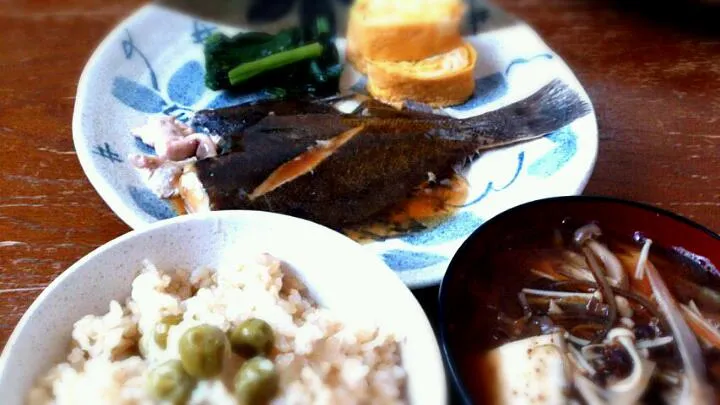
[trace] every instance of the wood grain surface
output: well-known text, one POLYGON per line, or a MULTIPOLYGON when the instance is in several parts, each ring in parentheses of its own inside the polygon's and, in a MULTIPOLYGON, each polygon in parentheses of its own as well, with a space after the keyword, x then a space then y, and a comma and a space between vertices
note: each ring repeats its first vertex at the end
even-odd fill
MULTIPOLYGON (((555 51, 568 62, 590 94, 598 114, 601 141, 597 166, 586 192, 628 198, 670 209, 719 231, 720 227, 720 42, 716 10, 677 5, 661 6, 654 3, 592 0, 505 0, 497 2, 533 25, 555 51), (639 3, 631 8, 624 3, 639 3)), ((0 120, 0 162, 2 169, 0 180, 0 348, 4 344, 22 314, 45 286, 76 260, 102 244, 129 231, 97 195, 80 168, 71 140, 71 123, 76 87, 81 70, 96 45, 118 21, 142 3, 138 0, 67 0, 59 1, 24 0, 0 2, 0 120)), ((434 320, 437 287, 415 292, 434 320)))

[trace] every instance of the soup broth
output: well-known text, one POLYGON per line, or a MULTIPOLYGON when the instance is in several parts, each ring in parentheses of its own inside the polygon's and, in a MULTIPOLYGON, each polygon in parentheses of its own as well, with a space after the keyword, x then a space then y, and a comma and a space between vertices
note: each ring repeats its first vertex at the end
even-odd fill
MULTIPOLYGON (((624 403, 629 400, 649 404, 717 403, 720 393, 720 276, 712 264, 681 249, 655 245, 638 233, 628 235, 605 233, 595 225, 566 220, 555 228, 542 230, 530 229, 510 235, 485 248, 472 275, 460 281, 470 293, 459 307, 471 312, 462 316, 473 325, 461 335, 452 332, 453 345, 462 356, 456 356, 458 369, 465 381, 477 381, 466 385, 472 398, 478 404, 494 404, 513 395, 522 397, 523 393, 501 391, 509 389, 495 366, 509 359, 509 344, 506 351, 498 349, 512 342, 529 341, 537 336, 552 335, 562 338, 561 355, 549 357, 560 359, 563 370, 557 370, 559 381, 564 381, 562 397, 578 403, 624 403), (658 290, 663 285, 670 291, 671 299, 669 305, 658 290)), ((548 403, 541 393, 537 399, 526 403, 548 403)), ((455 325, 450 320, 448 327, 451 332, 455 325)), ((513 364, 520 371, 524 364, 513 364)))

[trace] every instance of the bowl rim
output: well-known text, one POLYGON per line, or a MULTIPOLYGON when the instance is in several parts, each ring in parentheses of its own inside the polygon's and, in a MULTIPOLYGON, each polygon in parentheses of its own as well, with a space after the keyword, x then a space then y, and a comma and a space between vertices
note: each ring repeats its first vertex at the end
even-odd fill
MULTIPOLYGON (((438 396, 444 403, 448 403, 449 383, 443 365, 442 353, 439 340, 424 309, 417 300, 412 292, 392 270, 381 260, 375 255, 361 248, 359 244, 341 233, 332 229, 311 221, 287 215, 263 211, 249 210, 226 210, 184 215, 156 222, 145 227, 127 232, 97 247, 80 258, 49 283, 25 311, 15 326, 0 355, 0 381, 7 370, 7 363, 11 353, 22 333, 28 326, 32 316, 47 299, 52 292, 63 285, 70 276, 103 253, 111 250, 138 236, 155 232, 162 228, 170 227, 190 222, 209 223, 227 221, 237 218, 262 217, 258 220, 262 222, 283 221, 303 226, 308 230, 313 229, 343 241, 349 248, 352 244, 357 247, 358 253, 373 258, 378 267, 378 272, 387 274, 387 282, 392 283, 389 287, 396 291, 395 298, 406 300, 413 311, 407 315, 417 318, 416 323, 428 336, 432 336, 435 344, 427 348, 433 351, 427 355, 437 358, 433 361, 439 368, 438 372, 442 379, 436 388, 438 396)), ((407 335, 404 339, 412 339, 412 335, 407 335)))
POLYGON ((487 224, 497 222, 528 206, 556 202, 564 202, 568 203, 583 202, 610 203, 628 206, 650 212, 673 220, 699 230, 720 243, 720 235, 707 227, 674 212, 649 204, 616 197, 585 195, 577 196, 563 196, 546 198, 532 201, 516 206, 502 212, 480 225, 463 243, 451 260, 447 270, 440 284, 438 294, 438 306, 437 323, 440 347, 449 377, 452 383, 452 387, 459 396, 463 404, 472 404, 473 402, 460 376, 457 363, 451 355, 448 340, 447 320, 445 316, 446 304, 446 299, 448 295, 448 282, 457 271, 454 263, 472 246, 472 242, 487 224))

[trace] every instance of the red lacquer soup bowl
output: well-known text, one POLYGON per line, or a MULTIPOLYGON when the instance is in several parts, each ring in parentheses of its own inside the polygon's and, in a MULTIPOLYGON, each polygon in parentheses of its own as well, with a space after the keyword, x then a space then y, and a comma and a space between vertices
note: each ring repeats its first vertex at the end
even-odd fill
MULTIPOLYGON (((488 330, 493 321, 478 315, 478 308, 489 305, 483 301, 488 294, 503 294, 499 290, 516 288, 507 286, 508 272, 522 272, 512 266, 500 266, 497 258, 501 253, 506 257, 522 253, 533 237, 552 238, 552 230, 562 226, 574 227, 589 223, 596 223, 604 234, 611 234, 640 248, 645 237, 651 239, 653 248, 682 253, 686 257, 719 283, 720 276, 712 264, 720 265, 720 236, 706 228, 676 214, 644 204, 605 197, 574 196, 539 200, 516 207, 502 213, 480 226, 465 242, 451 261, 440 288, 440 336, 443 353, 456 389, 465 403, 485 403, 488 387, 483 384, 482 370, 474 369, 477 359, 493 347, 478 348, 477 342, 487 340, 488 330), (498 284, 500 278, 507 284, 498 284), (485 289, 481 295, 477 291, 485 289)), ((517 300, 517 294, 508 292, 507 299, 517 300)))

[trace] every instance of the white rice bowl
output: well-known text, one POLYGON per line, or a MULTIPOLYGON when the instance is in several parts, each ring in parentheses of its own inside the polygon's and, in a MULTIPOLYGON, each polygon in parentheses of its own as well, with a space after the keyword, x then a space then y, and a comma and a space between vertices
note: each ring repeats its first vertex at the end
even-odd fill
MULTIPOLYGON (((24 404, 37 405, 73 403, 154 404, 145 387, 148 370, 170 359, 179 359, 178 341, 184 331, 199 324, 210 324, 225 331, 249 317, 261 318, 276 332, 272 358, 280 378, 280 389, 271 404, 371 404, 442 404, 447 402, 443 367, 437 343, 423 311, 405 286, 383 263, 340 234, 310 222, 275 214, 246 211, 242 212, 220 212, 176 218, 118 238, 85 257, 58 278, 31 306, 11 337, 0 360, 0 391, 6 394, 2 404, 17 405, 24 404), (181 312, 184 319, 168 333, 166 350, 152 340, 152 331, 161 316, 181 312)), ((232 394, 232 379, 244 360, 228 350, 221 375, 198 382, 188 404, 237 404, 232 394)))

